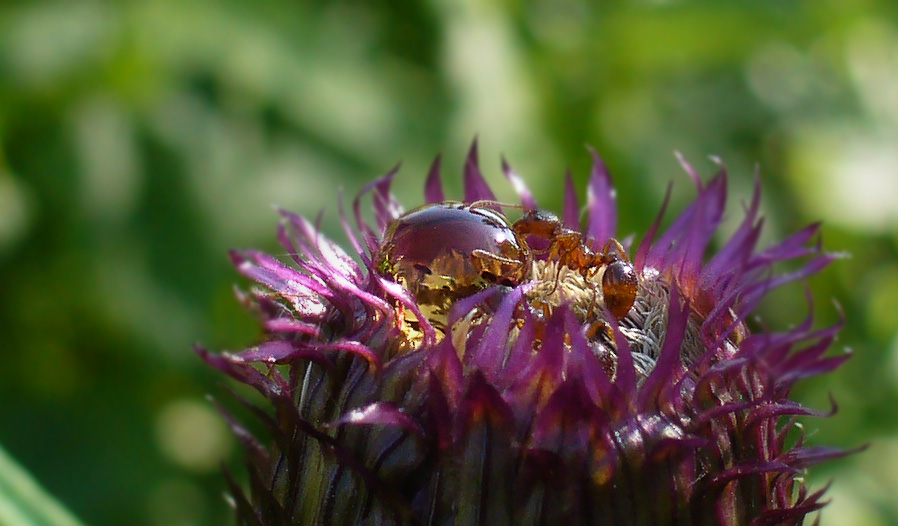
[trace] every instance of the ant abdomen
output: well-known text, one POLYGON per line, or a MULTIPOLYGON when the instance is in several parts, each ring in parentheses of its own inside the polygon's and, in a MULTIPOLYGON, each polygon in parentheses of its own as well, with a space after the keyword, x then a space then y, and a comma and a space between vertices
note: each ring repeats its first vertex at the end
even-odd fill
POLYGON ((629 262, 618 260, 607 265, 602 278, 602 286, 605 305, 615 317, 622 318, 627 315, 635 302, 638 289, 638 281, 637 272, 629 262))

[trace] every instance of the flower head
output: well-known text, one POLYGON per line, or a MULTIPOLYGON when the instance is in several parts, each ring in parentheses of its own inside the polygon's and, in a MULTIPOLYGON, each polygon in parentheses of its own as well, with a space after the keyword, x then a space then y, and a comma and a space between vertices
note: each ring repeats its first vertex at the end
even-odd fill
POLYGON ((596 154, 588 189, 586 226, 581 230, 579 204, 569 176, 561 219, 543 211, 515 173, 503 162, 503 171, 522 198, 507 217, 479 171, 475 143, 465 165, 463 201, 446 202, 436 161, 425 184, 426 205, 405 213, 389 192, 395 171, 369 185, 353 203, 355 231, 341 213, 354 257, 320 234, 311 222, 284 210, 278 236, 293 260, 289 264, 255 250, 232 254, 239 271, 259 284, 241 298, 257 312, 266 333, 265 342, 236 354, 197 351, 211 365, 261 392, 274 405, 272 414, 253 408, 272 434, 268 448, 230 418, 249 453, 249 495, 232 488, 240 524, 460 524, 800 524, 807 514, 823 506, 822 491, 808 492, 802 479, 807 466, 844 453, 833 449, 805 445, 796 417, 819 414, 787 398, 795 381, 837 368, 848 356, 825 356, 840 326, 814 329, 811 318, 784 333, 749 329, 746 319, 770 290, 818 272, 835 258, 820 249, 816 224, 767 249, 759 250, 759 184, 735 234, 709 260, 705 254, 723 216, 726 194, 725 169, 706 183, 681 159, 699 192, 694 202, 662 233, 660 216, 634 252, 616 240, 615 195, 605 166, 596 154), (796 272, 775 275, 773 265, 792 258, 804 261, 796 272), (362 221, 361 198, 371 195, 375 225, 362 221))

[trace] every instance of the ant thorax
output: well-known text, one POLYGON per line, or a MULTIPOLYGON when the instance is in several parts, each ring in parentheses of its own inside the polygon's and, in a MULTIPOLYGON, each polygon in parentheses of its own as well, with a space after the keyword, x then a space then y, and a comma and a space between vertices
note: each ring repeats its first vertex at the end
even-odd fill
POLYGON ((583 321, 593 320, 597 321, 605 319, 604 296, 601 285, 605 267, 599 267, 592 272, 585 275, 553 260, 533 262, 529 283, 533 284, 526 295, 530 307, 547 319, 555 308, 563 304, 568 304, 576 315, 583 321))

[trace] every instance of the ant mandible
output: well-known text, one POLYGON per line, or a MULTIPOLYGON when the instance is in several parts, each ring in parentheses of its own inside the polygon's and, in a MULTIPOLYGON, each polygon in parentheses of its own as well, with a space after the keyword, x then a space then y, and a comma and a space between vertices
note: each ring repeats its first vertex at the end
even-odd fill
POLYGON ((602 278, 602 289, 605 305, 614 316, 619 319, 627 315, 635 302, 638 288, 637 272, 630 262, 625 250, 617 240, 612 238, 607 241, 599 253, 595 253, 587 244, 582 233, 564 227, 555 215, 541 210, 529 210, 519 219, 512 224, 512 229, 521 240, 531 237, 550 242, 546 248, 537 250, 530 246, 531 252, 538 254, 547 254, 547 258, 580 273, 585 277, 605 266, 602 278))

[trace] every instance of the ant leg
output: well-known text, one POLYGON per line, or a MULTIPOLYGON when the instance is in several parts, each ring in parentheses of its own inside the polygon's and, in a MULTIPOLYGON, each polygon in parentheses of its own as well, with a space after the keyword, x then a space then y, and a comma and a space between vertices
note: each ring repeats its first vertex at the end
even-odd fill
POLYGON ((549 293, 551 295, 555 293, 559 284, 560 280, 561 266, 556 264, 556 274, 552 289, 549 293))
POLYGON ((609 238, 607 242, 603 245, 601 256, 604 264, 609 264, 615 261, 620 260, 626 263, 631 263, 625 249, 617 239, 609 238))
POLYGON ((480 249, 476 249, 471 252, 471 257, 475 268, 481 275, 488 274, 494 277, 496 283, 515 286, 523 282, 532 271, 532 261, 529 253, 522 259, 513 259, 505 256, 480 249))
POLYGON ((606 322, 600 320, 592 323, 585 331, 585 335, 588 340, 593 340, 597 337, 600 332, 605 332, 607 335, 608 327, 606 322))
POLYGON ((522 209, 524 206, 511 203, 506 203, 494 200, 483 199, 471 202, 470 204, 466 205, 469 208, 489 208, 494 207, 503 208, 522 209))
POLYGON ((592 293, 591 297, 590 302, 586 310, 586 314, 585 319, 589 319, 593 318, 596 306, 598 305, 597 298, 597 287, 591 286, 592 293))

